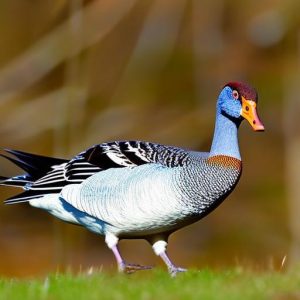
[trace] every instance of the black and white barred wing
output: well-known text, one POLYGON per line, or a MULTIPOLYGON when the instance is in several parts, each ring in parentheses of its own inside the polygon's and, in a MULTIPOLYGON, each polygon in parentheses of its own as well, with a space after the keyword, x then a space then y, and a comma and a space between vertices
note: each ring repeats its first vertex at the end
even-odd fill
POLYGON ((186 152, 181 149, 152 143, 136 141, 122 141, 118 142, 113 142, 96 145, 90 148, 76 156, 70 161, 39 156, 21 152, 14 151, 13 154, 18 156, 22 164, 18 163, 25 171, 30 170, 30 176, 27 174, 13 178, 14 180, 5 179, 2 184, 7 184, 10 180, 10 185, 17 184, 24 187, 25 192, 12 198, 8 199, 6 203, 15 203, 29 200, 33 198, 41 197, 46 194, 59 193, 67 184, 79 184, 83 182, 92 175, 109 169, 126 168, 132 168, 146 164, 153 163, 162 165, 168 167, 174 167, 183 165, 186 160, 186 152), (25 179, 29 181, 21 184, 19 183, 25 179))
POLYGON ((187 161, 187 157, 188 155, 186 151, 182 149, 170 146, 165 146, 153 143, 138 141, 119 141, 121 142, 102 143, 104 144, 97 145, 78 155, 83 159, 83 160, 101 168, 103 171, 111 168, 130 167, 138 166, 149 163, 160 164, 167 167, 183 166, 187 161))
POLYGON ((63 174, 53 173, 47 177, 49 178, 43 178, 35 184, 45 183, 49 183, 49 179, 54 179, 54 184, 60 180, 63 184, 60 188, 67 184, 82 182, 92 175, 105 170, 119 168, 132 168, 151 163, 160 164, 167 167, 172 167, 181 166, 187 161, 187 155, 185 151, 181 149, 152 143, 137 141, 121 141, 119 142, 113 142, 96 145, 79 154, 69 162, 63 166, 63 174))
POLYGON ((89 177, 97 173, 108 169, 115 168, 133 167, 150 162, 143 154, 143 150, 131 146, 132 142, 114 142, 110 143, 105 143, 94 146, 76 156, 68 162, 57 166, 44 176, 36 181, 32 186, 32 190, 61 190, 66 184, 81 183, 89 177))
POLYGON ((103 171, 111 168, 132 167, 137 166, 148 163, 153 162, 149 156, 149 150, 144 142, 130 141, 122 141, 118 142, 113 142, 96 145, 78 155, 87 162, 94 165, 100 167, 103 171))

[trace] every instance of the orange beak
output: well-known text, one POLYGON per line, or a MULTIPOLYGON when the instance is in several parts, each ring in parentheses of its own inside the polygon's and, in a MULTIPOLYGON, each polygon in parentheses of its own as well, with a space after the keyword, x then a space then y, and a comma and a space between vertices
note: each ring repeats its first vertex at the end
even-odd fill
POLYGON ((264 131, 264 126, 262 122, 260 120, 257 113, 256 106, 256 102, 251 100, 246 100, 243 96, 242 98, 242 111, 241 115, 249 122, 252 127, 254 131, 264 131))

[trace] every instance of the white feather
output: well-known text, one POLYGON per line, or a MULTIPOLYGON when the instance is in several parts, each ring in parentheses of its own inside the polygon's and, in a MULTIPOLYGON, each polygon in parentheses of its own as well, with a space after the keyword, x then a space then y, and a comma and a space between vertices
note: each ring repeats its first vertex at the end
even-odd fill
POLYGON ((38 208, 43 209, 47 211, 51 214, 60 219, 64 221, 76 224, 80 224, 72 212, 67 211, 63 205, 63 203, 59 198, 59 194, 47 194, 42 197, 30 200, 29 202, 31 206, 38 208))
POLYGON ((164 228, 168 227, 172 228, 185 214, 180 198, 179 194, 173 185, 176 173, 176 168, 167 168, 154 164, 149 164, 133 168, 108 169, 110 170, 100 172, 88 178, 81 185, 69 185, 63 188, 62 193, 62 197, 69 203, 76 208, 106 223, 106 229, 115 234, 129 233, 133 235, 142 235, 146 232, 155 232, 164 228))
POLYGON ((149 162, 149 160, 145 157, 145 153, 143 152, 146 152, 142 150, 142 149, 134 147, 131 146, 130 143, 127 143, 128 149, 131 152, 135 153, 135 155, 141 159, 146 162, 149 162))
POLYGON ((135 165, 124 156, 124 155, 111 152, 107 152, 107 156, 114 162, 118 164, 126 167, 128 166, 132 166, 135 165))

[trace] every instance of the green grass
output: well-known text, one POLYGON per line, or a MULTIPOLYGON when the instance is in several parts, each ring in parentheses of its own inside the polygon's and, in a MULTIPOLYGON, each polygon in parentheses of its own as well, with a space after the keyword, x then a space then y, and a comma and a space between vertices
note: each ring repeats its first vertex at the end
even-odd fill
POLYGON ((46 300, 67 299, 78 300, 82 299, 86 300, 91 299, 99 300, 108 299, 156 299, 160 300, 171 299, 221 299, 232 300, 237 299, 241 300, 252 299, 272 299, 276 300, 293 299, 300 299, 300 269, 284 273, 278 272, 258 272, 243 270, 238 268, 233 270, 214 271, 208 270, 204 270, 198 271, 192 270, 184 274, 180 274, 175 278, 170 278, 167 273, 161 270, 146 271, 130 275, 114 274, 109 274, 102 272, 91 275, 79 274, 81 275, 63 274, 51 275, 44 279, 0 279, 0 299, 11 300, 18 299, 27 300, 46 300))

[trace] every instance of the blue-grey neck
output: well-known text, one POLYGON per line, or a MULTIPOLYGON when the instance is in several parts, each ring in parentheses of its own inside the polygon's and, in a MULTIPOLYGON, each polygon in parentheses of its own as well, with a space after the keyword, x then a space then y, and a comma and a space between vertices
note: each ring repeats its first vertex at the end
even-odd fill
POLYGON ((209 156, 222 155, 230 156, 241 160, 238 141, 238 132, 239 122, 236 122, 228 117, 222 114, 221 110, 218 105, 217 110, 215 128, 212 144, 209 156))

